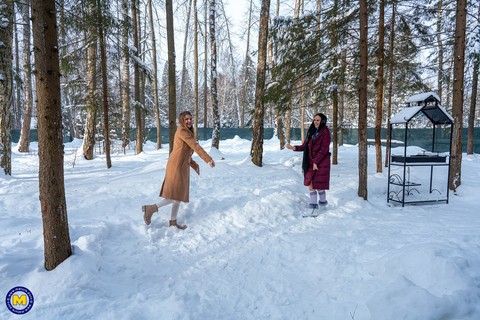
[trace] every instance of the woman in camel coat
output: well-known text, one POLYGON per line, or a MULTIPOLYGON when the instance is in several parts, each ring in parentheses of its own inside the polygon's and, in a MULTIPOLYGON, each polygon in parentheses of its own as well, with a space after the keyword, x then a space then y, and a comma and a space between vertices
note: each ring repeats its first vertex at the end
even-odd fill
POLYGON ((173 149, 167 162, 165 178, 159 196, 165 198, 156 204, 142 206, 142 210, 144 214, 144 221, 148 226, 151 222, 152 215, 157 212, 159 208, 167 205, 172 204, 171 218, 168 226, 174 226, 180 229, 185 229, 186 225, 178 225, 176 220, 180 202, 189 202, 190 174, 190 166, 199 176, 200 172, 199 166, 191 157, 193 152, 197 153, 201 158, 213 168, 215 165, 214 161, 203 148, 199 145, 195 139, 192 126, 192 114, 188 111, 183 111, 178 118, 179 124, 174 137, 173 149))

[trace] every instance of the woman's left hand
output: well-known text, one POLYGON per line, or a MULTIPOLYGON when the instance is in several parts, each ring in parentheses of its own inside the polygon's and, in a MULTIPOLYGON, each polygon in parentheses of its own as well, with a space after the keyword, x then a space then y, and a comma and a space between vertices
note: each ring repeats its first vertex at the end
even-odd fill
POLYGON ((198 176, 199 174, 200 176, 200 167, 199 166, 195 169, 194 169, 198 176))
POLYGON ((318 167, 316 163, 314 163, 313 166, 313 170, 318 170, 318 167))
POLYGON ((214 168, 215 167, 215 163, 213 159, 207 163, 209 164, 211 168, 214 168))

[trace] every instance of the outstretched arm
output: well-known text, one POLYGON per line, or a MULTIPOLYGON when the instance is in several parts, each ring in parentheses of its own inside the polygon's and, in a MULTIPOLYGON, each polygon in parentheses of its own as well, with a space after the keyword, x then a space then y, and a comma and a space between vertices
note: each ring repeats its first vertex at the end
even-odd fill
POLYGON ((184 129, 180 131, 180 138, 196 153, 207 163, 213 168, 214 164, 213 160, 209 154, 199 145, 193 136, 189 131, 188 133, 188 129, 184 129), (209 163, 213 161, 213 166, 209 163))

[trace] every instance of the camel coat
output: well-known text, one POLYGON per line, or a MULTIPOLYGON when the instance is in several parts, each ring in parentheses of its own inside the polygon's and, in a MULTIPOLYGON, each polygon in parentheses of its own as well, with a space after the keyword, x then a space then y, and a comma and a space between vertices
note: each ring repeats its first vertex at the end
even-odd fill
POLYGON ((188 128, 180 124, 175 133, 173 148, 167 163, 165 176, 160 193, 160 197, 185 202, 189 202, 190 172, 190 166, 195 170, 200 166, 191 158, 193 152, 197 153, 207 164, 212 159, 202 147, 196 141, 193 134, 188 128))

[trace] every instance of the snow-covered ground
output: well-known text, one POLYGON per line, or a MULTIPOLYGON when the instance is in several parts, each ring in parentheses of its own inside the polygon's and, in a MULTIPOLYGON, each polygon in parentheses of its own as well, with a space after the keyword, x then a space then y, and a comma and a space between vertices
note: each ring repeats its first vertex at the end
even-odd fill
MULTIPOLYGON (((256 167, 249 159, 250 141, 236 138, 220 142, 220 151, 211 152, 217 166, 211 169, 195 155, 194 159, 201 164, 201 175, 191 174, 191 202, 180 206, 179 222, 189 225, 185 231, 167 227, 171 207, 161 208, 149 227, 144 224, 140 205, 157 202, 169 150, 167 146, 157 151, 152 143, 147 144, 143 154, 112 154, 112 169, 106 169, 104 155, 88 162, 81 157, 80 140, 66 145, 65 164, 66 197, 73 255, 54 270, 47 273, 43 266, 43 247, 42 224, 38 193, 38 155, 14 152, 12 177, 0 175, 0 293, 4 298, 12 287, 24 286, 34 294, 34 306, 26 315, 15 315, 9 311, 3 298, 0 307, 1 319, 254 319, 422 319, 480 319, 480 156, 463 157, 461 186, 456 194, 450 193, 450 203, 403 207, 387 203, 387 167, 382 174, 375 174, 375 148, 369 148, 368 202, 358 197, 358 162, 356 146, 342 146, 339 151, 339 164, 332 167, 331 190, 327 192, 328 206, 318 218, 302 218, 308 198, 306 188, 302 185, 301 162, 302 154, 279 149, 277 139, 265 141, 264 167, 256 167)), ((208 152, 211 141, 201 141, 208 152)), ((419 170, 417 177, 429 175, 419 170)))

